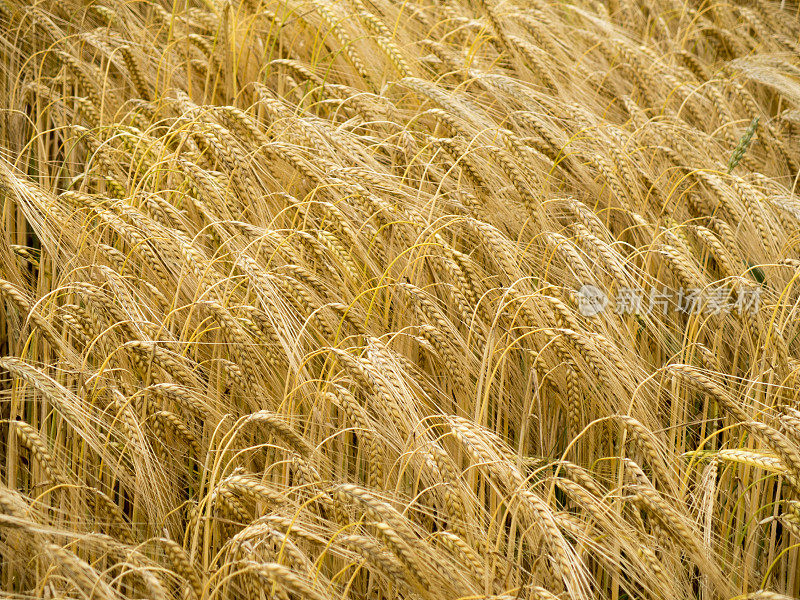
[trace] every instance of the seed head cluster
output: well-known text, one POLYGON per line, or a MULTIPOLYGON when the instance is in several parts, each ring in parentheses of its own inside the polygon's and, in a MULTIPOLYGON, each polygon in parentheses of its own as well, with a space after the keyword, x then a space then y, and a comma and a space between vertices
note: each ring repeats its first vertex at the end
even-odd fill
POLYGON ((178 0, 0 0, 0 589, 3 597, 117 600, 463 600, 784 599, 800 597, 800 87, 800 19, 796 2, 764 0, 178 0), (614 303, 633 290, 658 301, 656 308, 614 303), (688 289, 699 304, 690 311, 678 301, 688 289))

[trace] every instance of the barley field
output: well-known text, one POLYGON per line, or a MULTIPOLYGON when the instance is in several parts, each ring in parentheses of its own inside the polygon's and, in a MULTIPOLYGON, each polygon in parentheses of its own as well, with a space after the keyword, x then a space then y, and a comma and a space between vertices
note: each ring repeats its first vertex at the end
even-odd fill
POLYGON ((204 600, 464 600, 783 599, 800 597, 800 11, 795 2, 759 0, 59 0, 0 2, 0 598, 204 600))

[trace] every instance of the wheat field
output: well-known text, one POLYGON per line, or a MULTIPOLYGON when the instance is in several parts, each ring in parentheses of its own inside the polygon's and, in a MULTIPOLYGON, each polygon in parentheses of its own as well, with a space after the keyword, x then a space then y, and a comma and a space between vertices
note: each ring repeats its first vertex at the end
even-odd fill
POLYGON ((800 11, 794 2, 758 0, 246 0, 0 1, 0 598, 30 599, 330 600, 781 599, 800 597, 800 11))

